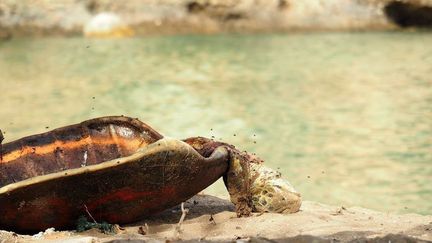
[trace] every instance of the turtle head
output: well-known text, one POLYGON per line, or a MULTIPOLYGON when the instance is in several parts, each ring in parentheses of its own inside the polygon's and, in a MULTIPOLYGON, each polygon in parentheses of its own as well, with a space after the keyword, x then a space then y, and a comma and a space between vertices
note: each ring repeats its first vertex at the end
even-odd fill
POLYGON ((229 168, 224 178, 226 186, 230 194, 231 200, 235 205, 238 216, 245 216, 249 215, 251 211, 258 212, 291 213, 299 211, 301 204, 301 196, 288 181, 281 177, 281 173, 274 170, 263 165, 262 160, 255 156, 244 152, 240 152, 235 149, 231 149, 231 157, 229 163, 229 168))
POLYGON ((265 166, 261 164, 254 163, 250 163, 251 183, 251 197, 253 210, 257 212, 293 213, 299 211, 301 204, 301 196, 286 179, 282 178, 281 173, 265 166))

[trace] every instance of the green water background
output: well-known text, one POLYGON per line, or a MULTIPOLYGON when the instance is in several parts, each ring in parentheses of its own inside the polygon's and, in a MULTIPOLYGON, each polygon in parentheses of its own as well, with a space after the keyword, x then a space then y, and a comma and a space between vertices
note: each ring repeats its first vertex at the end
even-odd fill
MULTIPOLYGON (((5 132, 6 142, 57 127, 104 115, 125 115, 139 118, 167 136, 181 138, 200 135, 220 139, 261 156, 270 167, 277 168, 301 192, 305 200, 313 200, 336 205, 361 206, 388 212, 432 214, 432 32, 376 32, 372 33, 331 33, 153 37, 114 40, 92 40, 80 38, 66 38, 14 39, 0 43, 0 128, 5 132)), ((205 191, 226 197, 226 191, 220 181, 205 191)))

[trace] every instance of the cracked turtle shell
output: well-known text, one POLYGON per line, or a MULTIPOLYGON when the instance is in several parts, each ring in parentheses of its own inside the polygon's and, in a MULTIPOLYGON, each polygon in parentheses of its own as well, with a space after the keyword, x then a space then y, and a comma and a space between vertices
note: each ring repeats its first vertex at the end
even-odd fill
POLYGON ((79 124, 64 127, 44 133, 23 138, 3 145, 0 166, 0 228, 20 232, 35 232, 51 227, 58 229, 72 228, 79 216, 91 214, 96 221, 121 224, 134 222, 142 218, 159 212, 181 203, 204 189, 226 173, 229 161, 229 153, 225 147, 212 143, 207 148, 201 138, 193 138, 183 141, 166 138, 139 120, 125 117, 105 117, 85 121, 79 124))

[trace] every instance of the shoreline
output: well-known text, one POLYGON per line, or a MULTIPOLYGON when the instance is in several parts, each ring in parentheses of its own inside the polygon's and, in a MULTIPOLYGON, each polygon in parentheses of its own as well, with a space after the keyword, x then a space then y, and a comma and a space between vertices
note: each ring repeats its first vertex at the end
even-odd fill
POLYGON ((5 242, 38 242, 42 241, 63 242, 110 242, 114 240, 127 242, 129 240, 149 240, 157 242, 178 241, 188 241, 231 242, 237 240, 241 240, 253 242, 288 241, 307 241, 325 242, 338 241, 347 242, 355 240, 357 242, 395 241, 399 240, 424 242, 432 241, 432 215, 404 214, 399 215, 384 213, 358 207, 347 208, 322 204, 317 202, 305 201, 302 206, 300 212, 292 214, 258 214, 245 218, 236 218, 233 205, 229 201, 209 195, 197 195, 187 201, 184 206, 190 210, 182 224, 180 233, 176 236, 175 228, 182 214, 179 206, 172 208, 150 218, 131 224, 122 226, 117 234, 111 235, 104 234, 95 229, 79 233, 72 231, 54 231, 50 229, 45 232, 34 235, 21 235, 5 231, 0 231, 0 238, 5 242))

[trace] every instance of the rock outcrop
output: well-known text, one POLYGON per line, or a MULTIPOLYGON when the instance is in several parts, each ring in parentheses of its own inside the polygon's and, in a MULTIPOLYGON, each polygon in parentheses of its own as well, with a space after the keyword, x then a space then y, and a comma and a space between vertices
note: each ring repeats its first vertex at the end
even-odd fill
POLYGON ((255 32, 305 30, 347 30, 388 29, 402 26, 419 24, 425 26, 424 22, 415 20, 401 21, 400 16, 404 16, 414 8, 418 8, 417 13, 429 12, 428 6, 432 6, 432 0, 408 0, 404 1, 376 0, 307 0, 303 1, 283 0, 152 0, 143 1, 137 0, 124 1, 108 0, 24 0, 20 1, 10 0, 1 0, 0 5, 0 36, 23 35, 42 35, 51 34, 82 35, 84 27, 95 15, 106 12, 116 14, 126 26, 130 26, 137 34, 207 33, 228 32, 255 32), (409 4, 408 9, 400 6, 409 4))
POLYGON ((125 23, 123 21, 120 17, 113 13, 102 12, 96 15, 89 21, 85 25, 83 31, 86 37, 106 38, 117 37, 129 37, 134 35, 134 31, 125 23))

